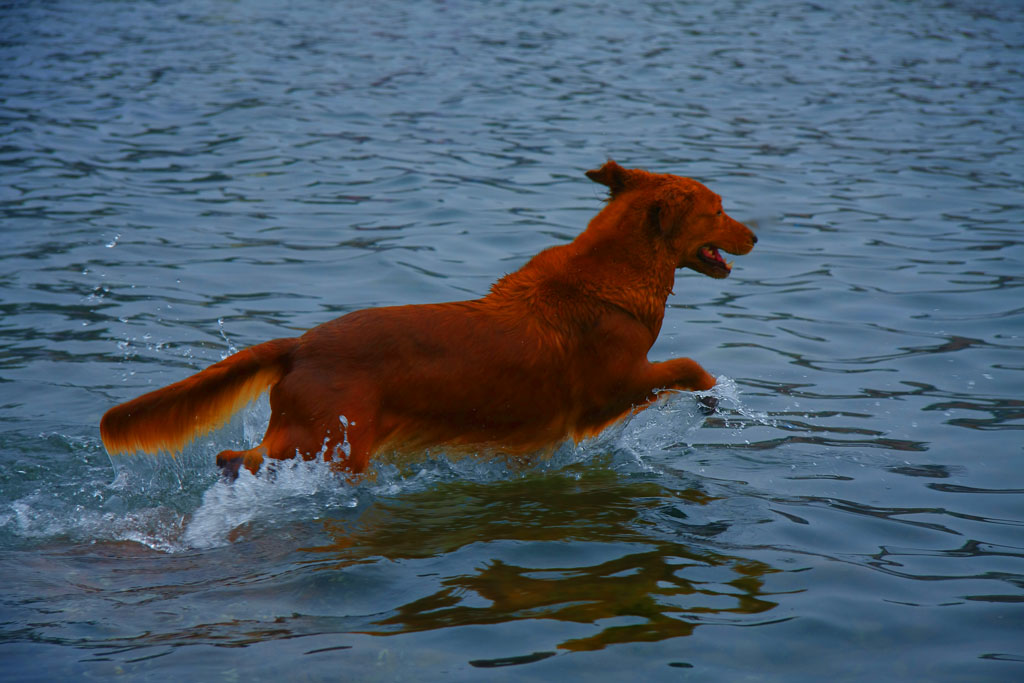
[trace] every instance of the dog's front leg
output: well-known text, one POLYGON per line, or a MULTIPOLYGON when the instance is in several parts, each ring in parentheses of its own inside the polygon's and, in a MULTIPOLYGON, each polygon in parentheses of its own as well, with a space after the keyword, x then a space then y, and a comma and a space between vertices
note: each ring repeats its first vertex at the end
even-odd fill
POLYGON ((676 389, 690 391, 705 391, 711 389, 716 383, 716 379, 696 362, 688 358, 681 358, 655 363, 648 363, 644 379, 644 383, 650 392, 660 389, 676 389))
MULTIPOLYGON (((662 390, 671 389, 690 391, 706 391, 712 388, 716 383, 716 379, 696 362, 688 358, 681 358, 657 363, 648 363, 644 379, 648 395, 657 393, 662 390)), ((702 396, 697 399, 704 414, 713 414, 717 406, 717 399, 712 396, 702 396)))

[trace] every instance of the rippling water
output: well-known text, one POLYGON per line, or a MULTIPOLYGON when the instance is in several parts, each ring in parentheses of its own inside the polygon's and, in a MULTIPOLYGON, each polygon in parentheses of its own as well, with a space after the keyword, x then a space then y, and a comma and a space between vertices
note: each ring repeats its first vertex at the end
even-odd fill
POLYGON ((1024 354, 1024 193, 1024 8, 1017 2, 723 3, 231 2, 55 2, 0 7, 0 654, 7 679, 44 680, 120 675, 143 679, 299 678, 373 680, 749 679, 1018 680, 1024 675, 1024 354), (211 454, 256 435, 266 406, 175 460, 109 460, 98 438, 98 418, 109 406, 180 378, 245 345, 287 335, 364 306, 473 298, 538 250, 573 238, 600 207, 601 190, 581 175, 611 157, 627 165, 697 177, 725 197, 728 212, 756 229, 761 241, 725 282, 681 272, 653 358, 691 355, 721 377, 722 411, 705 420, 682 394, 587 444, 534 466, 440 457, 383 465, 355 484, 306 463, 228 485, 217 480, 211 454))

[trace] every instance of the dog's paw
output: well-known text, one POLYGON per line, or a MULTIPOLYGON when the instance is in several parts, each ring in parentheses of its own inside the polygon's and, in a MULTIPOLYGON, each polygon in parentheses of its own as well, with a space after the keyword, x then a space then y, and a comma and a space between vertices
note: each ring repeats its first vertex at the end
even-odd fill
POLYGON ((222 478, 230 482, 235 481, 239 475, 239 471, 244 459, 242 456, 226 457, 218 455, 216 463, 220 469, 222 478))
POLYGON ((715 414, 718 404, 718 400, 715 396, 708 395, 697 396, 697 400, 699 409, 703 415, 708 416, 715 414))

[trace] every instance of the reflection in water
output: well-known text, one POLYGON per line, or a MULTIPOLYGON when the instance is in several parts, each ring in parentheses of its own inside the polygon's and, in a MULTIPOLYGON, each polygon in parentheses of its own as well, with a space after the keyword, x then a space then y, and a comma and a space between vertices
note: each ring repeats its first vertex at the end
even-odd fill
POLYGON ((596 625, 600 629, 592 636, 564 641, 558 646, 570 650, 595 650, 614 643, 657 641, 690 634, 699 623, 728 623, 737 615, 761 614, 777 605, 764 590, 763 576, 779 571, 759 561, 653 538, 640 520, 640 511, 663 507, 667 500, 703 506, 714 499, 699 489, 671 490, 650 482, 631 482, 610 471, 593 465, 556 475, 534 476, 495 484, 453 483, 396 500, 382 501, 354 524, 328 520, 323 527, 334 539, 329 545, 305 549, 318 557, 315 561, 318 570, 335 570, 382 557, 392 560, 429 557, 453 552, 474 544, 500 544, 506 541, 558 543, 558 548, 539 552, 534 566, 490 558, 469 573, 445 577, 438 591, 393 609, 389 615, 375 621, 367 633, 386 635, 478 624, 506 623, 519 620, 546 619, 596 625), (638 550, 588 564, 591 544, 611 544, 638 550), (551 560, 568 555, 578 562, 552 567, 551 560))
POLYGON ((542 569, 514 566, 496 559, 473 575, 445 579, 443 590, 397 608, 394 614, 377 622, 376 634, 403 633, 456 626, 500 623, 539 618, 598 625, 609 619, 617 624, 604 627, 593 636, 565 641, 559 646, 569 650, 596 650, 615 643, 648 642, 691 634, 696 625, 713 621, 720 623, 731 614, 758 614, 772 609, 778 604, 765 598, 762 575, 776 571, 763 563, 707 552, 693 552, 682 544, 656 544, 647 552, 628 555, 589 567, 542 569), (735 578, 707 581, 686 579, 687 568, 722 568, 735 578), (481 598, 489 604, 477 607, 481 598), (635 623, 619 624, 624 618, 635 623))
POLYGON ((955 410, 989 413, 992 417, 958 418, 949 420, 947 424, 978 430, 1013 429, 1020 429, 1019 422, 1024 419, 1024 401, 1015 399, 995 399, 973 400, 959 399, 926 406, 923 410, 943 411, 945 413, 955 410))

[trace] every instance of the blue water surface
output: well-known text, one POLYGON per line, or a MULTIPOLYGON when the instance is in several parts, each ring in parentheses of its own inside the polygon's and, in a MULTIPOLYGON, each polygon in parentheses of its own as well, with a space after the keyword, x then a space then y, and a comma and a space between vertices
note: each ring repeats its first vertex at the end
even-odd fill
POLYGON ((1024 674, 1024 5, 1012 0, 836 2, 337 2, 52 0, 0 6, 0 678, 10 680, 590 680, 1020 680, 1024 674), (755 229, 761 241, 724 282, 680 271, 652 360, 690 355, 719 377, 720 412, 705 419, 688 394, 673 396, 595 440, 531 465, 437 454, 379 465, 355 482, 318 465, 295 463, 230 485, 218 479, 213 454, 258 439, 268 411, 264 402, 176 458, 108 458, 98 437, 98 419, 110 406, 177 380, 249 344, 290 335, 360 307, 476 298, 539 250, 571 240, 601 207, 603 190, 582 175, 605 160, 698 178, 724 197, 727 212, 755 229))

